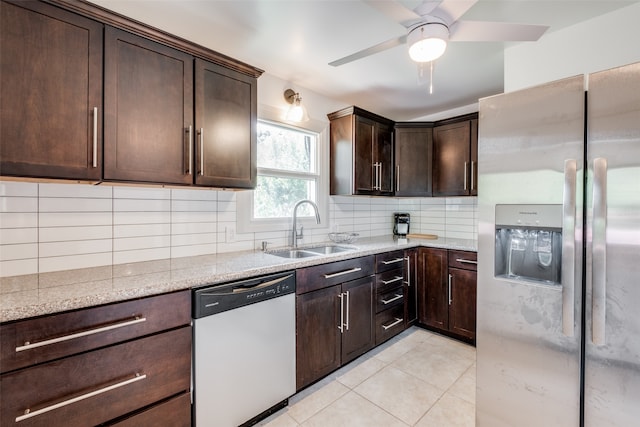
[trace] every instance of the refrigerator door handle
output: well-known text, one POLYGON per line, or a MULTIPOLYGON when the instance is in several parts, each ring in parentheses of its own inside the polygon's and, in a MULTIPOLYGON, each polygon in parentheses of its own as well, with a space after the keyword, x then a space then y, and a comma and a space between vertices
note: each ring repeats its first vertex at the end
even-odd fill
POLYGON ((561 282, 563 287, 562 292, 562 330, 564 335, 570 337, 574 337, 575 277, 575 238, 576 204, 577 162, 575 159, 566 159, 564 166, 563 214, 561 282))
POLYGON ((591 258, 592 280, 592 340, 594 345, 605 345, 606 307, 606 230, 607 208, 607 160, 603 158, 596 158, 593 162, 593 214, 592 237, 592 254, 591 258))

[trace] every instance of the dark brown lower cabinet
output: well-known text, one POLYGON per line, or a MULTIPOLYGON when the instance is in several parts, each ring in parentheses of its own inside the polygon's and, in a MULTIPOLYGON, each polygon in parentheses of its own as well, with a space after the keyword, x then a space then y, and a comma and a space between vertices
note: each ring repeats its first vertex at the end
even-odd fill
POLYGON ((179 292, 7 323, 0 326, 2 349, 0 356, 0 426, 81 426, 118 424, 122 425, 189 426, 191 422, 191 404, 190 400, 192 335, 190 324, 190 290, 179 292))
POLYGON ((374 317, 374 304, 373 300, 374 278, 373 256, 369 256, 301 269, 296 272, 297 287, 296 304, 296 350, 297 390, 301 389, 320 379, 341 366, 373 348, 375 341, 373 321, 374 317))
POLYGON ((427 327, 471 342, 475 341, 476 321, 476 293, 477 285, 476 260, 477 254, 474 252, 450 250, 434 248, 419 248, 418 253, 418 302, 419 311, 418 322, 427 327))

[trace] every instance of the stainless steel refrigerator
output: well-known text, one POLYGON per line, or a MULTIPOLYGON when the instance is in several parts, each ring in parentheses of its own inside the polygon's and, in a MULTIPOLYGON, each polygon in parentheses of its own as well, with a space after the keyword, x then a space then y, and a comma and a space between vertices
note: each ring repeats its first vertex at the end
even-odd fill
POLYGON ((479 190, 478 201, 479 223, 477 312, 477 384, 476 425, 480 427, 640 426, 640 63, 588 75, 575 77, 479 100, 479 190))

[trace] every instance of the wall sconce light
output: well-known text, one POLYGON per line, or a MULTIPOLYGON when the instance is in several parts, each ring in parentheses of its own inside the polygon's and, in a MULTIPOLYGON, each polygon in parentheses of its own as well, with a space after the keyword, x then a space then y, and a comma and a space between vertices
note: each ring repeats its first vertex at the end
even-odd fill
POLYGON ((309 120, 308 114, 305 107, 302 104, 302 98, 299 93, 296 92, 291 89, 287 89, 284 93, 284 97, 287 103, 291 104, 286 113, 285 118, 287 121, 296 122, 304 122, 309 120))

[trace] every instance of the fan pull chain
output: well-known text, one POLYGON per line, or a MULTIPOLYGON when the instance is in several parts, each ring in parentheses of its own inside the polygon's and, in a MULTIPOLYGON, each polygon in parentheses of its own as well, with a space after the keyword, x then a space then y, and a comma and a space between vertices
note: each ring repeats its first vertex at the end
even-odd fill
POLYGON ((433 94, 433 61, 430 61, 430 78, 429 93, 432 94, 433 94))

